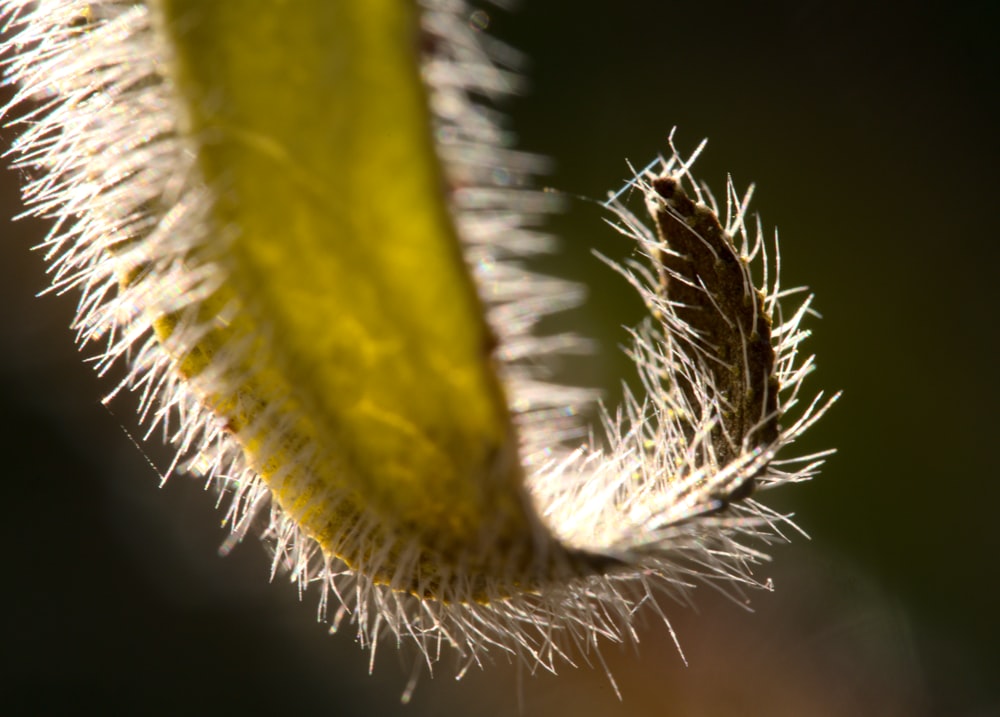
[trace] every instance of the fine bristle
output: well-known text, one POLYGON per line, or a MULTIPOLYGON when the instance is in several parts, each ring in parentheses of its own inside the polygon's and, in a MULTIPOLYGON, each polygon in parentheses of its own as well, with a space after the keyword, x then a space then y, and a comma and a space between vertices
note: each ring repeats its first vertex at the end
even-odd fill
MULTIPOLYGON (((543 159, 511 149, 494 101, 520 87, 518 53, 486 36, 465 0, 422 0, 422 69, 453 220, 498 346, 494 352, 517 432, 526 493, 544 536, 529 581, 513 570, 471 575, 460 560, 422 578, 420 545, 379 541, 384 534, 372 515, 342 526, 331 540, 358 558, 349 565, 321 547, 277 501, 246 458, 234 430, 205 397, 233 392, 270 339, 266 325, 249 341, 225 346, 193 377, 178 367, 208 329, 198 310, 224 279, 220 240, 206 229, 214 198, 194 159, 198 150, 177 115, 177 90, 165 73, 172 50, 157 30, 155 4, 102 0, 0 0, 9 35, 1 48, 7 80, 19 88, 10 107, 29 108, 11 124, 23 132, 13 149, 28 212, 53 222, 43 247, 54 290, 80 296, 74 331, 102 373, 115 363, 127 365, 127 377, 110 392, 136 391, 148 437, 158 430, 177 453, 169 471, 202 476, 218 490, 232 536, 221 549, 226 553, 249 532, 260 533, 273 552, 272 573, 319 593, 319 616, 336 628, 350 623, 373 660, 381 639, 413 641, 429 668, 450 651, 462 672, 501 655, 519 658, 533 670, 601 661, 601 643, 634 641, 637 606, 648 606, 670 627, 660 596, 687 603, 696 584, 710 584, 741 600, 744 588, 765 588, 752 569, 767 557, 759 548, 784 539, 792 523, 757 500, 766 489, 815 476, 825 454, 794 459, 785 450, 828 409, 833 400, 803 399, 803 382, 815 364, 800 350, 812 296, 790 307, 778 277, 777 237, 768 238, 749 212, 750 193, 726 186, 726 217, 691 171, 702 145, 685 159, 670 142, 670 154, 643 170, 607 203, 612 225, 635 246, 634 258, 623 265, 606 260, 640 295, 650 316, 632 331, 630 349, 643 393, 626 392, 618 409, 600 408, 601 424, 587 427, 580 417, 597 402, 591 390, 553 383, 553 358, 588 351, 589 343, 578 336, 539 333, 539 319, 581 303, 584 289, 570 282, 536 273, 527 266, 531 257, 557 249, 538 227, 553 208, 551 195, 531 189, 531 177, 545 168, 543 159), (177 317, 166 337, 154 324, 163 316, 177 317), (622 199, 634 190, 646 203, 639 211, 622 199)), ((284 402, 263 409, 259 420, 290 428, 284 402)), ((293 459, 306 466, 317 454, 304 445, 293 459)), ((219 315, 237 317, 244 307, 227 304, 219 315)), ((337 506, 342 496, 323 494, 322 500, 337 506)), ((501 554, 494 565, 518 562, 501 554)))

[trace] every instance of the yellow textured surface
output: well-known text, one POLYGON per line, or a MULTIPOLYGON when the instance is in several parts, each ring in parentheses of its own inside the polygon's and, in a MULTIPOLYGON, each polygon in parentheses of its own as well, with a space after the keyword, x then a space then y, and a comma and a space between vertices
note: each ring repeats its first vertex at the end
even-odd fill
MULTIPOLYGON (((493 525, 502 543, 528 542, 531 520, 524 514, 515 436, 490 356, 491 339, 448 216, 417 63, 418 39, 415 4, 407 0, 162 0, 163 28, 176 53, 175 77, 203 176, 217 198, 211 219, 220 245, 205 250, 227 270, 226 284, 201 308, 207 322, 233 301, 241 309, 235 319, 217 325, 180 364, 187 376, 202 374, 228 347, 250 339, 249 358, 239 365, 240 389, 230 395, 209 392, 205 399, 226 420, 282 505, 323 545, 353 564, 357 559, 329 541, 336 532, 364 515, 376 515, 384 534, 412 540, 446 557, 482 539, 482 526, 493 525), (333 513, 332 494, 340 496, 340 514, 333 513)), ((174 330, 171 317, 157 322, 162 337, 174 330)))

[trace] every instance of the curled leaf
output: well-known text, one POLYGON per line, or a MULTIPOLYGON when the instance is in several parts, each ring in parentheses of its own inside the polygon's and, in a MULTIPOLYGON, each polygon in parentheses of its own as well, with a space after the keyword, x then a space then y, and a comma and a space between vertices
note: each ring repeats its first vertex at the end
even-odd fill
POLYGON ((684 600, 694 583, 711 582, 731 591, 758 584, 751 567, 765 557, 755 545, 782 538, 784 518, 759 503, 757 491, 812 476, 823 458, 777 456, 827 409, 819 397, 795 410, 812 359, 798 353, 810 299, 789 311, 758 219, 752 237, 747 229, 748 199, 727 186, 727 219, 690 173, 694 159, 672 154, 637 175, 628 187, 643 195, 652 228, 616 198, 608 204, 637 257, 618 270, 646 301, 650 317, 634 331, 631 352, 645 392, 603 416, 604 437, 586 439, 580 411, 594 399, 588 391, 551 383, 548 359, 583 347, 577 337, 539 333, 538 318, 577 304, 580 288, 527 270, 523 260, 554 247, 532 225, 551 208, 545 196, 526 188, 539 160, 507 148, 491 102, 516 87, 518 54, 484 37, 459 0, 338 0, 334 2, 216 1, 3 0, 0 10, 13 34, 3 45, 7 80, 17 84, 22 134, 15 147, 29 211, 53 222, 44 246, 55 291, 80 294, 76 332, 81 346, 96 347, 99 371, 124 361, 129 373, 120 387, 141 394, 140 418, 176 448, 175 469, 207 477, 227 502, 232 547, 255 525, 273 551, 273 572, 319 590, 320 618, 350 622, 372 655, 382 636, 414 640, 430 666, 450 644, 466 667, 499 650, 546 669, 598 650, 599 640, 632 640, 636 607, 664 593, 684 600))

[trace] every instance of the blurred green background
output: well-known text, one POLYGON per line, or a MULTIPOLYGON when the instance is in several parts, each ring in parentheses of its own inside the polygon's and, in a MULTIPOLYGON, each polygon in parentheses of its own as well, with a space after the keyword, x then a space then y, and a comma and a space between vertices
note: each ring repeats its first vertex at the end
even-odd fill
MULTIPOLYGON (((752 613, 701 589, 696 610, 667 604, 690 666, 685 667, 665 631, 651 616, 638 652, 609 645, 605 652, 625 696, 619 703, 599 668, 563 669, 559 677, 526 675, 502 662, 455 683, 449 663, 419 686, 410 706, 398 703, 415 654, 383 644, 373 677, 348 628, 332 639, 312 621, 315 595, 300 604, 292 587, 268 584, 264 549, 250 540, 224 560, 215 553, 225 533, 202 486, 178 477, 159 489, 157 472, 170 458, 152 445, 140 453, 121 426, 136 432, 127 399, 104 409, 98 399, 110 386, 80 361, 67 328, 76 297, 33 298, 45 285, 42 258, 28 250, 46 231, 34 220, 2 225, 0 393, 6 499, 1 700, 17 713, 255 714, 314 713, 349 715, 1000 715, 997 504, 997 350, 998 82, 998 3, 829 3, 810 0, 756 3, 533 0, 511 14, 491 7, 492 33, 528 53, 531 91, 508 106, 520 148, 554 158, 543 185, 599 200, 628 177, 626 158, 639 166, 663 149, 673 125, 682 151, 711 138, 698 172, 716 188, 730 171, 739 185, 757 182, 756 206, 768 226, 781 226, 785 286, 808 283, 825 318, 810 322, 819 370, 808 382, 814 389, 845 390, 845 397, 811 434, 802 450, 838 448, 820 479, 767 497, 795 515, 812 540, 776 548, 760 575, 775 577, 776 593, 753 595, 752 613)), ((603 353, 564 366, 567 375, 605 388, 612 404, 629 363, 613 351, 641 310, 623 283, 590 255, 591 247, 620 258, 627 250, 591 202, 571 199, 549 228, 563 239, 564 251, 546 267, 591 286, 588 305, 561 320, 605 345, 603 353)), ((0 176, 4 217, 19 212, 15 173, 0 176)))

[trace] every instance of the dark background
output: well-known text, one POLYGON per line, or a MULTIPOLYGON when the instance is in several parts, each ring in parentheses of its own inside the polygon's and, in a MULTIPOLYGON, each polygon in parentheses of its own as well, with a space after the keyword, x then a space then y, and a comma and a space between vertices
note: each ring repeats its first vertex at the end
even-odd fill
MULTIPOLYGON (((773 550, 776 593, 755 595, 752 614, 705 592, 697 610, 668 605, 690 666, 651 619, 639 650, 605 650, 625 697, 619 704, 601 672, 586 666, 532 678, 502 663, 455 683, 448 663, 420 685, 410 706, 398 704, 413 655, 383 644, 373 677, 349 630, 332 638, 313 622, 314 595, 299 606, 294 588, 268 584, 264 550, 250 540, 224 560, 215 554, 224 534, 210 494, 181 477, 159 489, 157 471, 169 458, 152 445, 140 452, 122 427, 136 433, 127 400, 102 408, 98 398, 111 387, 80 361, 68 330, 76 297, 33 298, 45 285, 42 257, 29 251, 46 229, 31 219, 4 226, 0 252, 0 418, 5 494, 0 699, 17 713, 253 714, 259 713, 541 715, 1000 715, 997 502, 997 302, 998 12, 996 3, 881 4, 798 1, 750 3, 534 0, 513 14, 492 10, 494 33, 530 55, 531 92, 509 106, 521 148, 553 157, 555 170, 542 183, 568 193, 601 199, 628 177, 626 158, 641 166, 664 147, 672 126, 683 151, 710 137, 698 173, 718 188, 730 171, 739 185, 757 182, 756 209, 781 229, 785 286, 808 283, 825 318, 811 322, 819 368, 809 385, 846 394, 801 449, 839 448, 819 480, 772 496, 813 538, 773 550)), ((592 247, 619 258, 626 250, 593 203, 571 200, 551 225, 566 247, 551 269, 589 284, 595 299, 564 321, 605 344, 604 354, 565 368, 581 380, 604 386, 612 403, 629 365, 611 351, 641 310, 622 283, 588 253, 592 247)), ((16 175, 0 176, 5 216, 18 213, 16 175)))

